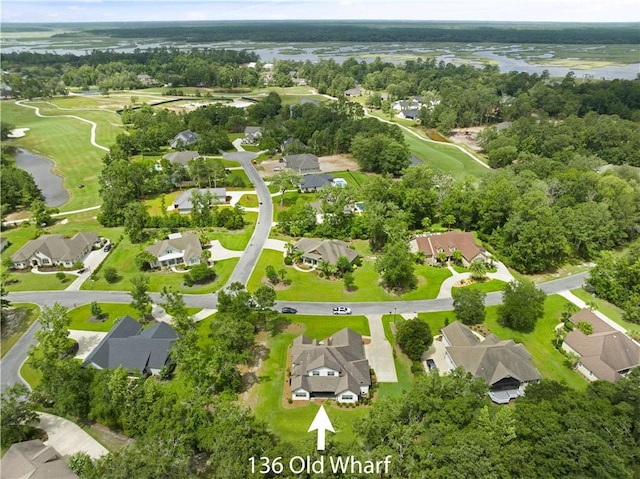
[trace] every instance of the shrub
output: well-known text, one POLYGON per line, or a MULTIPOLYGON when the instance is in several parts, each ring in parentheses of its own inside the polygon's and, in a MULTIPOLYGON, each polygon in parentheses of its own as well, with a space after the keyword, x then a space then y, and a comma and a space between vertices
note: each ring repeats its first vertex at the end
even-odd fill
POLYGON ((290 266, 293 264, 293 258, 290 256, 285 256, 284 260, 284 264, 290 266))
POLYGON ((116 268, 112 267, 105 267, 104 270, 103 274, 106 281, 111 284, 117 282, 119 278, 118 272, 117 272, 116 268))
POLYGON ((406 355, 413 361, 419 361, 422 355, 431 345, 433 341, 432 334, 428 325, 419 319, 404 321, 397 329, 397 340, 398 344, 406 355))
POLYGON ((196 284, 202 284, 207 283, 212 281, 216 278, 216 274, 214 268, 209 266, 205 263, 201 263, 194 266, 185 274, 184 284, 190 287, 196 284))
POLYGON ((62 282, 64 282, 66 278, 66 276, 64 272, 60 271, 59 270, 56 274, 56 278, 62 282))

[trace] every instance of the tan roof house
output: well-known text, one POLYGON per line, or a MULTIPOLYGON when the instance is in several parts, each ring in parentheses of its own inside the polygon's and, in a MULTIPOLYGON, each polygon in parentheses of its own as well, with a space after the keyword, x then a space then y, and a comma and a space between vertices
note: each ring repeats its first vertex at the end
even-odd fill
POLYGON ((583 309, 570 318, 571 322, 577 325, 580 322, 585 322, 591 325, 592 333, 587 335, 577 328, 567 334, 562 345, 563 350, 576 354, 580 358, 576 368, 580 372, 590 381, 601 380, 615 382, 626 374, 632 369, 640 366, 640 345, 632 340, 622 332, 614 328, 587 309, 583 309))
POLYGON ((531 363, 532 356, 522 344, 516 343, 512 340, 501 340, 496 336, 492 334, 480 341, 471 330, 461 322, 456 321, 441 329, 443 341, 446 349, 445 359, 449 367, 453 368, 460 367, 475 377, 484 379, 490 387, 489 395, 495 403, 508 403, 510 399, 524 395, 524 390, 529 383, 540 381, 541 375, 531 363))
POLYGON ((192 199, 194 192, 199 192, 202 196, 210 194, 213 200, 211 204, 226 204, 227 196, 226 188, 193 188, 184 192, 174 200, 173 204, 174 210, 181 214, 190 214, 193 208, 192 199))
POLYGON ((321 261, 336 265, 339 258, 345 256, 351 264, 359 255, 357 251, 351 248, 346 242, 339 240, 324 240, 309 238, 303 238, 294 244, 294 249, 302 252, 302 261, 308 264, 316 265, 321 261))
POLYGON ((357 403, 359 398, 368 394, 371 383, 369 360, 366 360, 362 336, 349 328, 344 328, 323 341, 313 340, 303 335, 299 336, 294 340, 291 352, 292 358, 290 385, 293 400, 308 400, 314 398, 322 398, 333 399, 342 403, 357 403))
POLYGON ((11 445, 0 461, 0 477, 3 479, 73 479, 79 477, 69 469, 65 460, 53 447, 45 445, 41 440, 30 440, 11 445))
POLYGON ((30 241, 21 248, 11 257, 15 268, 20 269, 25 269, 37 266, 50 267, 60 265, 68 268, 72 267, 75 262, 83 261, 89 252, 100 243, 99 236, 95 233, 78 233, 71 238, 65 238, 62 234, 48 235, 44 235, 30 241))
POLYGON ((420 236, 411 241, 411 248, 413 252, 422 251, 425 255, 427 264, 435 265, 439 254, 445 252, 448 261, 452 259, 453 252, 457 250, 461 251, 463 265, 468 266, 472 261, 477 260, 485 261, 489 260, 490 256, 485 249, 478 245, 473 234, 469 232, 453 231, 440 234, 433 234, 425 236, 420 236))
POLYGON ((151 267, 168 267, 183 264, 190 266, 200 264, 202 253, 202 249, 199 238, 192 232, 170 234, 167 239, 158 241, 152 245, 145 248, 146 251, 153 255, 156 259, 151 265, 151 267))

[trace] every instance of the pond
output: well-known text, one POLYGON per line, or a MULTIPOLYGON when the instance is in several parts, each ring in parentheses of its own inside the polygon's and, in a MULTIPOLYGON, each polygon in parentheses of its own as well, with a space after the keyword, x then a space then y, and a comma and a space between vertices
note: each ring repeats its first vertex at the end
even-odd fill
POLYGON ((69 201, 70 197, 68 192, 63 186, 63 178, 54 174, 52 170, 54 163, 50 160, 22 149, 18 148, 15 153, 15 162, 17 167, 31 174, 34 178, 36 184, 40 189, 44 196, 46 206, 53 207, 57 207, 62 205, 69 201))

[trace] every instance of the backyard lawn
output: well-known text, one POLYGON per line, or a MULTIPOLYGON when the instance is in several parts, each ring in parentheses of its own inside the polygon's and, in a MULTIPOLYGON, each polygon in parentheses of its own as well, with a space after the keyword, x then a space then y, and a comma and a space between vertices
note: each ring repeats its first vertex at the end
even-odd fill
POLYGON ((572 289, 571 291, 574 295, 586 302, 594 302, 597 306, 597 310, 623 327, 628 330, 634 331, 632 330, 640 331, 640 325, 623 320, 623 312, 621 309, 605 300, 598 298, 584 290, 583 288, 572 289))
POLYGON ((418 287, 414 290, 399 296, 386 292, 379 284, 379 277, 375 270, 374 261, 368 258, 364 258, 362 266, 357 268, 354 273, 357 290, 345 293, 343 280, 333 279, 329 280, 320 278, 317 272, 302 272, 295 269, 291 266, 284 266, 282 253, 277 251, 264 249, 248 284, 246 288, 250 291, 254 291, 260 286, 265 275, 265 270, 268 265, 273 265, 277 272, 284 267, 287 273, 286 278, 291 281, 291 285, 284 289, 277 290, 278 299, 288 301, 346 301, 350 302, 371 301, 391 301, 421 299, 431 299, 436 297, 443 281, 452 274, 448 269, 425 266, 416 266, 415 272, 418 277, 418 287))
POLYGON ((90 309, 90 304, 86 304, 69 310, 69 315, 72 321, 68 329, 90 331, 107 332, 113 327, 117 320, 127 315, 131 316, 135 319, 139 317, 139 312, 128 304, 114 303, 98 303, 104 315, 102 321, 90 322, 88 318, 92 316, 90 309))

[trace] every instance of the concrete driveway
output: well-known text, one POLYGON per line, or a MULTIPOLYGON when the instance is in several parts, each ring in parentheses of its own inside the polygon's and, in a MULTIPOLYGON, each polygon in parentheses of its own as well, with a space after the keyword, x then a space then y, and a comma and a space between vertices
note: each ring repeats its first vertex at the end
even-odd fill
POLYGON ((98 249, 91 251, 84 260, 85 271, 76 278, 66 289, 68 291, 79 291, 82 284, 88 279, 89 279, 92 273, 106 258, 109 253, 103 251, 103 247, 98 249))
POLYGON ((107 454, 108 450, 94 439, 77 425, 70 421, 60 417, 45 413, 39 413, 40 419, 39 427, 47 432, 48 438, 45 444, 51 446, 60 454, 64 456, 69 456, 77 452, 86 452, 93 459, 97 459, 102 456, 107 454))
POLYGON ((397 383, 398 381, 393 355, 393 349, 390 343, 386 339, 382 322, 382 315, 368 315, 367 318, 369 323, 371 339, 370 344, 365 344, 365 354, 375 372, 378 383, 386 382, 389 383, 397 383))
POLYGON ((78 342, 79 348, 75 357, 84 360, 106 335, 106 332, 99 332, 79 330, 70 330, 69 335, 71 338, 78 342))

